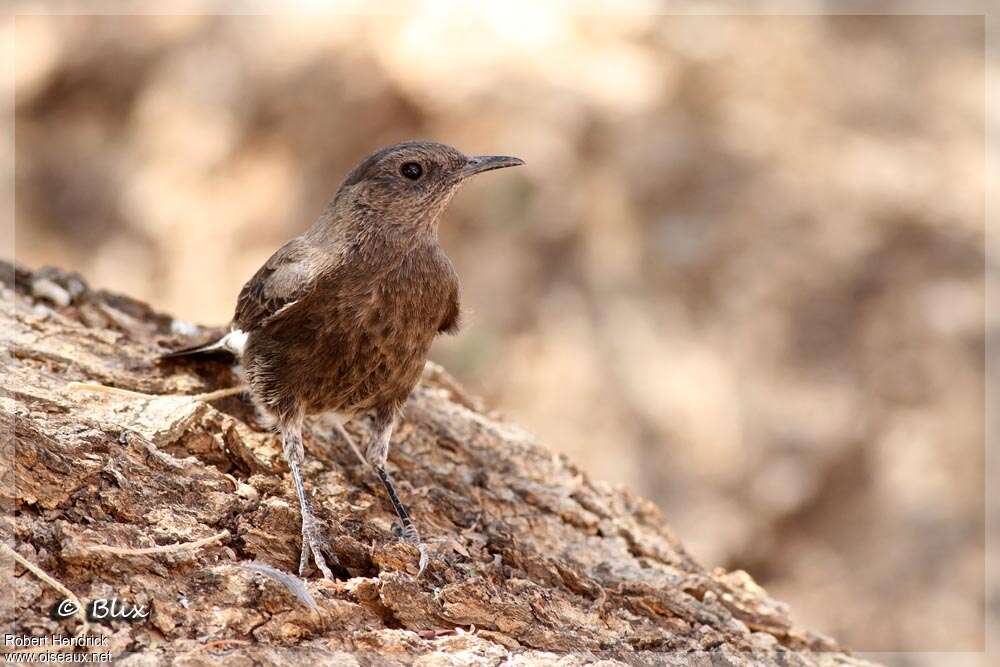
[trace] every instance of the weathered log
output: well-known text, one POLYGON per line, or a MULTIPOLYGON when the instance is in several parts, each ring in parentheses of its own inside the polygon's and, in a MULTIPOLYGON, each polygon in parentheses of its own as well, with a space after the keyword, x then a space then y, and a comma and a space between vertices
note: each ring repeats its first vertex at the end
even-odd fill
MULTIPOLYGON (((8 266, 1 327, 6 359, 0 421, 15 437, 5 439, 4 501, 14 518, 6 523, 5 542, 84 601, 113 597, 152 608, 146 622, 91 625, 124 664, 359 664, 551 664, 582 664, 604 659, 632 664, 791 665, 860 664, 833 641, 793 625, 786 606, 770 598, 744 571, 705 570, 687 554, 652 503, 589 478, 569 461, 544 449, 527 433, 485 409, 440 368, 430 364, 393 438, 390 465, 433 553, 427 573, 416 579, 417 553, 392 535, 393 515, 375 478, 338 439, 329 421, 314 419, 307 442, 307 482, 340 564, 336 583, 311 576, 297 592, 294 578, 261 576, 268 566, 290 574, 298 567, 299 523, 294 491, 280 454, 279 441, 244 398, 232 397, 209 404, 181 396, 231 386, 239 380, 229 365, 211 360, 156 364, 156 353, 197 339, 196 331, 127 297, 89 289, 79 277, 53 270, 33 272, 8 266), (71 391, 73 381, 88 381, 155 395, 150 397, 71 391), (155 546, 203 543, 157 552, 155 546)), ((53 620, 49 610, 65 596, 10 559, 2 558, 17 598, 3 608, 5 631, 36 636, 77 632, 79 619, 53 620)), ((347 428, 364 440, 368 425, 359 419, 347 428)))

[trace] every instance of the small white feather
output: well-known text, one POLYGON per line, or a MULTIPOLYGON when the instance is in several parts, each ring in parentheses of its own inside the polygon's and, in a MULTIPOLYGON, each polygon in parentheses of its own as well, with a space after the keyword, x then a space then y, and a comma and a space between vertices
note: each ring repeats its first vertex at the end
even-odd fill
POLYGON ((242 356, 245 348, 248 337, 247 333, 239 329, 233 329, 220 340, 219 345, 238 356, 242 356))

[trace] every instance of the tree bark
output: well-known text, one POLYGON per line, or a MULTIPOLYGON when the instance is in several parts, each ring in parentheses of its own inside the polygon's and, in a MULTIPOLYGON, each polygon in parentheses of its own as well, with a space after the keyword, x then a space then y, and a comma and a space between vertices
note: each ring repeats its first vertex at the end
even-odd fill
MULTIPOLYGON (((300 591, 296 579, 263 572, 296 573, 300 540, 298 507, 278 439, 243 396, 208 403, 181 396, 232 386, 239 381, 231 366, 218 360, 155 362, 157 353, 209 337, 128 297, 89 289, 79 277, 54 270, 32 272, 6 265, 5 301, 12 306, 0 313, 6 368, 0 422, 13 437, 4 439, 5 542, 25 560, 36 565, 83 601, 113 597, 152 609, 145 622, 91 624, 87 632, 103 636, 121 664, 427 664, 583 664, 603 659, 631 664, 792 665, 861 664, 831 640, 793 625, 786 605, 772 599, 743 571, 706 570, 688 555, 651 502, 591 479, 564 457, 549 452, 524 431, 487 410, 438 367, 430 363, 393 437, 389 465, 432 553, 426 574, 416 579, 417 551, 394 538, 392 512, 374 476, 337 437, 331 421, 319 417, 308 422, 306 482, 340 564, 335 583, 309 575, 300 591), (155 396, 111 394, 69 390, 72 381, 96 382, 155 396), (136 555, 114 550, 180 546, 136 555)), ((49 612, 65 596, 6 554, 2 560, 15 597, 2 608, 5 631, 29 635, 74 634, 83 624, 77 617, 54 621, 49 612)), ((369 425, 357 419, 347 429, 364 442, 369 425)))

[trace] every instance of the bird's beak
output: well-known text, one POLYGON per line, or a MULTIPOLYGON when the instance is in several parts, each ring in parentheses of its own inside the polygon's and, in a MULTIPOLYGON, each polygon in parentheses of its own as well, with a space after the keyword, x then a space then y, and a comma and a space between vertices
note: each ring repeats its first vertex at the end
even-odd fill
POLYGON ((459 177, 462 179, 487 171, 491 170, 523 165, 524 161, 516 157, 500 156, 475 156, 469 158, 466 164, 459 172, 459 177))

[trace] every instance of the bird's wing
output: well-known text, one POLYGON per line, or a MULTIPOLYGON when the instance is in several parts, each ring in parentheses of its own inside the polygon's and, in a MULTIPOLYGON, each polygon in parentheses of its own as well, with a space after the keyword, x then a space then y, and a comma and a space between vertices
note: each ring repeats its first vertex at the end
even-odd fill
POLYGON ((437 254, 443 268, 443 272, 447 277, 445 282, 447 292, 445 313, 437 329, 438 333, 456 334, 460 327, 461 310, 458 278, 452 264, 443 251, 439 250, 437 254))
POLYGON ((317 277, 315 258, 309 247, 300 237, 290 241, 276 251, 244 286, 239 295, 233 323, 234 329, 249 333, 293 306, 300 299, 311 291, 317 277))

